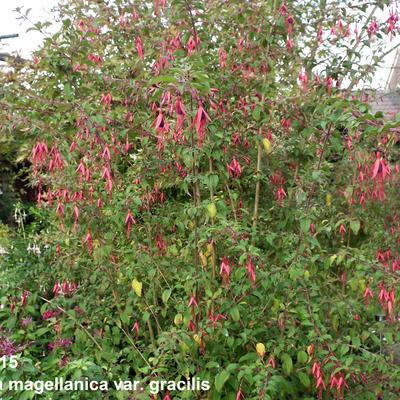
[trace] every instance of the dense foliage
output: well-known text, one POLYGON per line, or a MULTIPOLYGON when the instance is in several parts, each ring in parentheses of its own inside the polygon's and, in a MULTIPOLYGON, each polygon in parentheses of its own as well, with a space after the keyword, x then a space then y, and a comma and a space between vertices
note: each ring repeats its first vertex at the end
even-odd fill
MULTIPOLYGON (((30 64, 16 74, 12 72, 2 75, 2 133, 26 132, 31 143, 31 181, 38 193, 36 222, 27 233, 21 212, 17 217, 20 234, 27 236, 2 255, 0 327, 0 355, 18 354, 20 367, 2 372, 5 378, 52 379, 56 377, 100 379, 178 380, 196 377, 212 382, 209 392, 163 391, 152 398, 266 399, 399 398, 400 371, 397 365, 398 319, 399 223, 398 124, 371 113, 363 98, 351 90, 370 77, 398 30, 395 11, 379 22, 374 15, 387 1, 368 7, 360 1, 199 1, 195 0, 115 1, 72 0, 59 7, 60 31, 46 40, 30 64)), ((149 398, 149 394, 109 391, 97 396, 110 399, 149 398)), ((40 398, 93 398, 93 392, 48 393, 40 398)), ((15 394, 3 389, 2 399, 13 399, 15 394)), ((20 398, 34 398, 34 391, 26 391, 20 398)), ((39 22, 34 28, 42 31, 46 26, 39 22)))

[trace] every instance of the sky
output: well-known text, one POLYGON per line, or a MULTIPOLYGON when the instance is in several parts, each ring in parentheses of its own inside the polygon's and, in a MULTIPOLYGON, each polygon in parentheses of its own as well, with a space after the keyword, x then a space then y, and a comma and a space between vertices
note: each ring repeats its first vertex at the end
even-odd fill
MULTIPOLYGON (((25 32, 31 25, 15 18, 19 16, 14 10, 18 7, 25 9, 31 8, 29 15, 29 19, 35 22, 51 20, 51 8, 57 5, 58 0, 0 0, 0 35, 15 33, 19 34, 18 38, 3 40, 0 43, 0 52, 17 52, 23 57, 28 58, 33 50, 39 47, 43 39, 43 35, 35 31, 25 32)), ((372 87, 378 89, 384 89, 386 84, 387 79, 394 60, 395 52, 392 52, 392 54, 388 55, 385 60, 382 67, 377 72, 371 84, 372 87)), ((388 44, 388 49, 392 46, 400 41, 400 37, 394 38, 392 42, 388 44)), ((378 15, 378 21, 381 17, 385 18, 386 15, 378 15)))
POLYGON ((35 22, 40 21, 46 21, 51 19, 50 9, 59 3, 57 0, 0 0, 0 35, 18 33, 20 37, 6 40, 1 40, 0 45, 0 52, 10 52, 17 51, 23 57, 29 57, 31 52, 40 46, 43 39, 43 35, 35 31, 25 32, 31 25, 21 20, 15 20, 19 16, 14 10, 18 7, 23 7, 26 11, 29 7, 32 9, 28 15, 29 19, 35 22))

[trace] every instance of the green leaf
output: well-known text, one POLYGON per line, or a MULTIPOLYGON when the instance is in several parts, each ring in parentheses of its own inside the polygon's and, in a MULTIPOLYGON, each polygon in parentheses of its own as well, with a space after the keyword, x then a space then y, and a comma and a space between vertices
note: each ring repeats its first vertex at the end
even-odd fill
POLYGON ((261 118, 261 111, 260 107, 257 107, 253 110, 252 115, 253 119, 257 122, 259 122, 261 118))
POLYGON ((167 289, 163 291, 162 296, 162 300, 165 305, 166 305, 171 295, 171 289, 167 289))
POLYGON ((240 319, 240 314, 239 310, 237 306, 233 306, 235 307, 231 308, 230 313, 233 320, 233 321, 238 322, 240 319))
POLYGON ((299 372, 298 375, 298 377, 302 385, 307 388, 310 387, 311 383, 309 376, 305 373, 303 372, 299 372))
POLYGON ((354 234, 357 235, 360 229, 360 221, 358 220, 352 220, 350 223, 350 227, 354 234))
POLYGON ((282 364, 282 368, 286 375, 290 375, 293 369, 293 364, 292 359, 289 354, 285 353, 283 353, 281 357, 282 364))
POLYGON ((297 355, 297 359, 300 364, 304 364, 307 363, 308 357, 307 353, 305 351, 301 350, 300 350, 297 355))
POLYGON ((218 392, 222 392, 221 391, 224 385, 229 378, 230 374, 227 370, 223 370, 223 371, 216 375, 215 378, 215 387, 218 392))
POLYGON ((300 225, 301 229, 304 233, 308 233, 310 228, 311 222, 309 219, 303 219, 305 220, 301 220, 300 225))

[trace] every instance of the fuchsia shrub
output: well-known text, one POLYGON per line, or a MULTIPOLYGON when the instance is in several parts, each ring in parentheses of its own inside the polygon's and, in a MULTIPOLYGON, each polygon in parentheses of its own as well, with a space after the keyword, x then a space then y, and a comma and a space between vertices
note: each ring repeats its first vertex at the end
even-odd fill
MULTIPOLYGON (((31 182, 37 189, 37 207, 47 220, 38 237, 50 246, 40 267, 18 278, 17 290, 30 292, 22 305, 16 295, 8 295, 6 304, 13 317, 0 310, 1 324, 9 330, 23 318, 34 317, 27 337, 16 334, 15 341, 35 340, 28 356, 58 365, 67 376, 79 360, 91 362, 89 372, 119 379, 176 379, 196 377, 212 382, 209 392, 163 392, 152 398, 269 399, 373 399, 382 394, 396 397, 400 390, 399 369, 392 354, 398 340, 398 284, 400 229, 398 210, 399 171, 398 124, 370 114, 368 106, 350 91, 369 77, 398 30, 396 9, 387 10, 389 19, 380 21, 361 1, 206 1, 184 0, 144 2, 104 2, 76 0, 60 7, 62 27, 36 54, 35 61, 13 81, 4 75, 5 129, 26 130, 31 141, 31 182), (374 54, 374 66, 363 57, 366 47, 374 54)), ((35 372, 57 375, 61 372, 51 366, 35 372)), ((104 398, 136 398, 110 391, 104 398)))

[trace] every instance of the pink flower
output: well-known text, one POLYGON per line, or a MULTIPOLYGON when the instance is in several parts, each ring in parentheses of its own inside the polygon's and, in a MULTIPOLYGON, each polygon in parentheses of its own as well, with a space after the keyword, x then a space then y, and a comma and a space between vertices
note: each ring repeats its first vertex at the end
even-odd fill
POLYGON ((379 30, 378 24, 376 20, 377 19, 373 19, 370 23, 369 27, 368 28, 368 34, 370 38, 372 38, 376 35, 379 30))
POLYGON ((21 305, 22 307, 26 305, 27 301, 28 296, 29 298, 29 292, 25 290, 24 290, 21 296, 21 305))
POLYGON ((191 36, 190 36, 187 43, 187 50, 189 55, 193 54, 200 44, 200 40, 198 36, 195 37, 191 36))
POLYGON ((236 394, 235 400, 241 400, 243 397, 242 391, 239 389, 236 394))
POLYGON ((220 48, 218 52, 219 58, 219 60, 220 68, 223 69, 226 67, 227 55, 226 51, 222 48, 220 48))
POLYGON ((131 229, 132 225, 137 223, 133 217, 130 209, 128 209, 128 211, 127 215, 125 219, 125 224, 127 227, 127 234, 128 238, 130 237, 131 229))
POLYGON ((273 356, 270 356, 268 360, 267 365, 270 366, 275 369, 276 368, 276 364, 275 360, 273 356))
POLYGON ((142 61, 144 58, 144 54, 143 45, 142 41, 140 37, 137 37, 136 40, 135 45, 136 43, 136 49, 139 57, 142 61))
POLYGON ((220 269, 220 274, 222 278, 225 283, 229 283, 230 273, 231 275, 231 269, 229 265, 229 261, 228 261, 227 257, 223 257, 221 262, 220 269))
POLYGON ((87 245, 87 249, 90 255, 91 252, 92 253, 93 248, 92 239, 91 231, 89 229, 83 243, 86 243, 87 245))
POLYGON ((381 157, 379 152, 377 152, 376 157, 375 164, 374 162, 372 173, 372 179, 376 178, 376 176, 379 180, 379 178, 383 180, 391 174, 391 169, 381 157))
POLYGON ((233 158, 231 164, 227 164, 228 172, 229 176, 233 178, 237 178, 241 176, 242 170, 240 165, 236 159, 237 158, 233 158))
POLYGON ((275 194, 275 198, 280 206, 284 205, 283 204, 284 199, 287 195, 282 186, 280 186, 277 190, 275 194))
POLYGON ((368 307, 369 303, 369 299, 373 298, 373 294, 370 288, 368 287, 366 287, 366 288, 363 295, 366 307, 368 307))
POLYGON ((294 46, 294 44, 293 40, 289 38, 287 41, 286 46, 288 52, 290 53, 292 50, 294 46))
POLYGON ((53 287, 53 294, 55 297, 59 295, 61 293, 62 289, 61 285, 60 283, 56 281, 53 287))
POLYGON ((42 319, 44 320, 48 320, 48 319, 57 317, 60 313, 60 311, 59 310, 55 311, 51 310, 46 310, 42 315, 42 319))
POLYGON ((60 200, 58 200, 58 202, 56 210, 57 213, 61 219, 64 218, 64 207, 60 200))
POLYGON ((256 277, 254 265, 253 265, 251 257, 249 257, 246 264, 246 271, 248 275, 248 277, 254 287, 255 280, 256 282, 256 277))
POLYGON ((193 293, 188 303, 188 307, 197 307, 198 305, 194 294, 193 293))
POLYGON ((110 106, 112 101, 112 98, 110 93, 106 94, 102 94, 101 99, 101 101, 100 101, 103 106, 106 107, 110 106))
POLYGON ((133 326, 132 329, 132 330, 136 332, 135 333, 136 339, 139 335, 139 332, 140 328, 139 323, 140 322, 136 321, 133 326))
POLYGON ((303 89, 303 90, 307 89, 308 79, 308 78, 307 74, 304 69, 301 69, 299 73, 298 78, 299 82, 303 89))
POLYGON ((207 124, 207 120, 211 123, 211 119, 205 111, 203 107, 202 103, 199 102, 197 112, 193 121, 190 128, 194 126, 199 137, 199 141, 200 145, 202 143, 204 139, 206 126, 207 124))
POLYGON ((109 144, 106 144, 103 150, 102 154, 102 158, 106 159, 107 161, 111 160, 111 156, 110 151, 108 145, 109 144))
POLYGON ((85 175, 86 171, 84 163, 82 159, 81 159, 80 163, 77 168, 75 172, 78 172, 81 176, 81 177, 85 175))
POLYGON ((54 342, 48 344, 48 347, 50 351, 51 351, 58 348, 67 348, 71 346, 73 342, 69 339, 61 338, 62 339, 58 339, 54 342))
POLYGON ((339 233, 341 236, 343 238, 346 232, 346 229, 344 225, 342 223, 339 228, 339 233))
POLYGON ((74 205, 73 213, 74 223, 76 224, 78 223, 79 215, 79 209, 76 203, 74 205))

